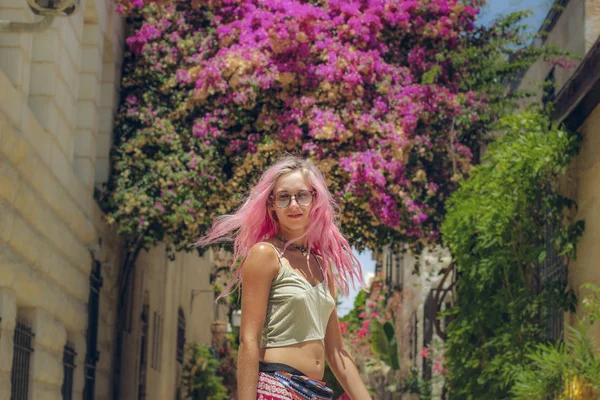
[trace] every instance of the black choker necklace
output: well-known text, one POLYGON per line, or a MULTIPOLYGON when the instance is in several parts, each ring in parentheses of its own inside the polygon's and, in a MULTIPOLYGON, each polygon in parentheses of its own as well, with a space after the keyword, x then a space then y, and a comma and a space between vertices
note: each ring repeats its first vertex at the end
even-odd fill
MULTIPOLYGON (((307 256, 308 252, 308 249, 297 245, 293 243, 291 243, 290 246, 297 250, 299 250, 302 254, 303 256, 307 256)), ((277 235, 274 236, 279 240, 285 245, 288 241, 281 237, 277 235)))

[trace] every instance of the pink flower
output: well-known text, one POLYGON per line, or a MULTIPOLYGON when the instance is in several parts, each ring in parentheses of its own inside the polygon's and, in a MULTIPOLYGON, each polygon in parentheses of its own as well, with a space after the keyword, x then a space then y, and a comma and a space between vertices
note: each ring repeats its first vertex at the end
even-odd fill
POLYGON ((365 314, 366 316, 365 312, 360 312, 362 313, 359 313, 358 317, 361 319, 365 318, 365 314))
POLYGON ((422 358, 427 359, 429 358, 429 353, 427 348, 425 347, 424 347, 421 352, 420 355, 421 353, 422 358))
POLYGON ((441 364, 437 363, 435 363, 433 367, 433 371, 439 373, 443 372, 442 371, 442 367, 441 364))
POLYGON ((350 322, 341 322, 339 323, 341 332, 344 337, 346 335, 348 331, 347 330, 349 323, 350 322))
POLYGON ((156 209, 162 213, 166 212, 165 211, 165 209, 161 202, 155 202, 154 207, 156 209))

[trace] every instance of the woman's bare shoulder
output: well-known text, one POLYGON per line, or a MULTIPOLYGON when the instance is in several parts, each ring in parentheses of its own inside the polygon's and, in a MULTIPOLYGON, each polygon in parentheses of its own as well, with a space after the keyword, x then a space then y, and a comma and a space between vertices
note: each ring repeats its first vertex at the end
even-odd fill
POLYGON ((270 275, 273 277, 279 273, 279 260, 278 255, 273 245, 267 242, 258 242, 251 247, 244 262, 244 268, 246 273, 262 275, 270 275))

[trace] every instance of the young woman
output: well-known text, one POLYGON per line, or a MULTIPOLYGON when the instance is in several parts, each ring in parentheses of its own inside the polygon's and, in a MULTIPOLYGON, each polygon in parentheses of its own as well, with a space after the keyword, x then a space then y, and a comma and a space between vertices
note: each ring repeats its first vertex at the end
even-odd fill
POLYGON ((326 360, 349 397, 354 400, 371 400, 343 340, 335 307, 335 287, 336 281, 347 292, 349 278, 362 282, 360 265, 335 223, 334 202, 328 190, 322 173, 310 162, 294 157, 285 157, 266 170, 242 206, 233 214, 217 218, 209 234, 198 242, 201 246, 227 239, 227 236, 234 235, 234 260, 243 259, 241 266, 235 273, 230 288, 237 282, 242 283, 242 315, 238 361, 238 400, 273 399, 332 399, 331 390, 322 382, 326 360), (334 279, 333 267, 337 273, 334 279))

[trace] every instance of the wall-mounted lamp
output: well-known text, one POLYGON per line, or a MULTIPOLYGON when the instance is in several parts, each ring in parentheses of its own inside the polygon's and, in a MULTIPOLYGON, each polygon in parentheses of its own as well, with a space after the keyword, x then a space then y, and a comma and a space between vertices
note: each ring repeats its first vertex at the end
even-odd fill
POLYGON ((232 313, 231 321, 231 325, 236 328, 239 328, 241 324, 241 319, 242 311, 238 309, 239 310, 234 310, 232 313))
POLYGON ((37 15, 43 16, 43 19, 37 22, 29 23, 0 20, 0 33, 15 33, 38 32, 45 30, 51 25, 55 16, 67 17, 74 13, 79 6, 80 0, 26 0, 33 13, 37 15))

